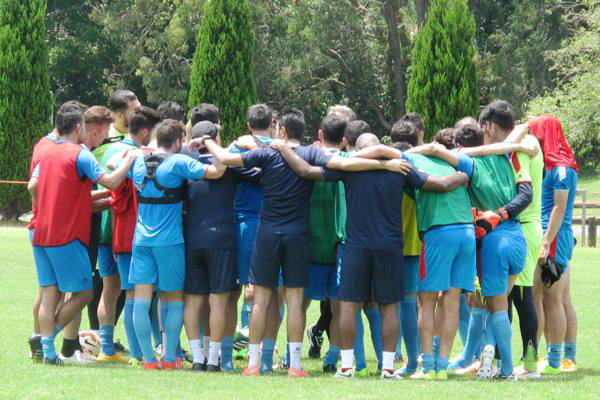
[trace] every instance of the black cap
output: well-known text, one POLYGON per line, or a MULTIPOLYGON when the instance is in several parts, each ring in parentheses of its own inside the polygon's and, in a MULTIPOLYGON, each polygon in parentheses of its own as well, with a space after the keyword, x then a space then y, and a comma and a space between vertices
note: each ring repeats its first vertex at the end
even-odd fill
POLYGON ((199 138, 205 136, 209 136, 214 139, 217 136, 218 132, 217 126, 213 123, 209 121, 202 121, 195 124, 192 129, 192 139, 199 138))

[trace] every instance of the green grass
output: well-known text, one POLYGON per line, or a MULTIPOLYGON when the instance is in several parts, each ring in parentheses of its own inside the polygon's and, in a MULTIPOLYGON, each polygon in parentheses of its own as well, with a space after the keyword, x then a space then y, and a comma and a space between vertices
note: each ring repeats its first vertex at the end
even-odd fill
MULTIPOLYGON (((290 380, 283 373, 257 378, 247 378, 240 375, 151 372, 131 367, 120 366, 68 367, 58 368, 32 364, 27 356, 28 348, 26 341, 32 330, 31 306, 36 292, 36 277, 26 229, 21 228, 0 228, 0 341, 2 373, 0 380, 0 399, 98 399, 102 398, 175 399, 201 398, 205 399, 300 398, 358 399, 363 398, 463 398, 510 398, 514 399, 555 398, 559 399, 597 398, 600 391, 600 343, 596 341, 600 324, 600 314, 596 309, 600 283, 596 276, 596 267, 600 262, 600 252, 596 249, 577 248, 574 257, 572 291, 579 321, 578 352, 578 373, 551 378, 536 382, 498 383, 477 382, 470 378, 452 379, 447 382, 380 382, 375 375, 367 379, 356 379, 352 381, 338 381, 320 373, 320 363, 307 360, 305 346, 303 364, 314 376, 304 380, 290 380)), ((375 371, 375 358, 366 332, 366 338, 370 371, 375 371)), ((318 304, 312 304, 307 321, 314 322, 318 314, 318 304)), ((520 337, 516 332, 513 338, 515 359, 521 348, 520 337)), ((116 331, 116 338, 126 339, 120 324, 116 331)), ((461 351, 460 340, 456 340, 453 355, 461 351)), ((283 350, 283 333, 279 334, 278 347, 283 350)), ((86 329, 87 323, 85 316, 82 329, 86 329)))

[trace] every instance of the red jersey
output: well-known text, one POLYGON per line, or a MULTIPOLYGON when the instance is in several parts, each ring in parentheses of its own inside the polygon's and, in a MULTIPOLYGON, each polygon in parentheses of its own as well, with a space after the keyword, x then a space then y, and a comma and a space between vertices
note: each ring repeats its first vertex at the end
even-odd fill
MULTIPOLYGON (((47 149, 49 148, 51 144, 55 144, 56 140, 47 135, 42 137, 34 147, 31 160, 30 167, 30 179, 33 174, 34 170, 47 149)), ((35 229, 35 226, 37 214, 37 206, 32 201, 32 217, 28 225, 28 229, 35 229)))

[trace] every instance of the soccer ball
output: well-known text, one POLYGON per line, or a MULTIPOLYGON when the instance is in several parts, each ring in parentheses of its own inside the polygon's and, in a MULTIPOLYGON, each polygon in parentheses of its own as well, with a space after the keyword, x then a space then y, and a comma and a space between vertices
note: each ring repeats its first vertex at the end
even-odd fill
POLYGON ((241 350, 248 347, 249 333, 249 332, 248 328, 242 329, 244 328, 238 328, 234 334, 233 341, 233 346, 234 350, 239 352, 241 350))
POLYGON ((97 333, 91 330, 89 331, 83 331, 79 333, 79 341, 82 351, 86 354, 92 357, 98 357, 100 350, 100 339, 97 333))

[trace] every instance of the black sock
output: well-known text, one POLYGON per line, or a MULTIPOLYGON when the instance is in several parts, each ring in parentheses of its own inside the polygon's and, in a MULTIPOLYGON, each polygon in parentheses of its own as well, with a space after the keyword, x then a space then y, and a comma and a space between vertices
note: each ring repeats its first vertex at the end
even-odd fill
POLYGON ((515 286, 509 295, 512 300, 519 316, 521 337, 522 337, 523 349, 523 357, 530 341, 533 345, 534 349, 537 350, 537 333, 538 321, 533 299, 533 287, 515 286))
POLYGON ((320 310, 321 312, 320 317, 315 326, 321 336, 326 331, 328 338, 330 335, 329 328, 331 323, 332 317, 331 309, 329 300, 325 300, 320 302, 320 310))
POLYGON ((126 291, 122 290, 119 296, 116 304, 115 325, 116 326, 122 311, 124 307, 126 296, 126 291))
POLYGON ((93 298, 91 302, 87 306, 87 310, 90 328, 92 330, 99 330, 99 323, 97 315, 97 311, 100 298, 102 293, 103 285, 102 278, 101 278, 97 269, 95 269, 93 273, 93 298))
POLYGON ((74 354, 75 350, 79 350, 79 342, 78 338, 74 339, 67 339, 63 338, 63 340, 61 352, 64 357, 70 357, 74 354))

